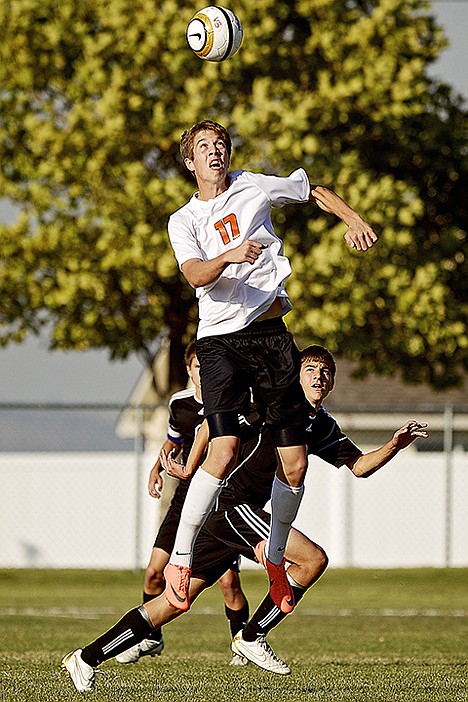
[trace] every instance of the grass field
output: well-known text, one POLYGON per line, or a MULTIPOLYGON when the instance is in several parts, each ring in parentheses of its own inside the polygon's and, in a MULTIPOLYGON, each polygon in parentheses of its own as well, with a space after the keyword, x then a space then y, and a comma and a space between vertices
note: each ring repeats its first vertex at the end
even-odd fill
MULTIPOLYGON (((59 669, 62 655, 91 641, 116 621, 124 612, 139 603, 142 581, 142 573, 95 571, 0 570, 0 700, 10 702, 51 702, 90 698, 95 702, 108 701, 220 702, 255 701, 388 702, 455 702, 467 700, 468 614, 468 569, 362 570, 331 569, 305 597, 296 611, 268 636, 271 646, 293 669, 292 676, 281 677, 252 666, 245 668, 229 668, 229 638, 220 591, 215 587, 202 595, 190 612, 165 628, 166 649, 160 658, 146 658, 134 665, 122 666, 111 660, 101 665, 105 675, 97 675, 95 692, 79 694, 59 669)), ((267 589, 262 571, 244 571, 241 578, 253 609, 267 589)))

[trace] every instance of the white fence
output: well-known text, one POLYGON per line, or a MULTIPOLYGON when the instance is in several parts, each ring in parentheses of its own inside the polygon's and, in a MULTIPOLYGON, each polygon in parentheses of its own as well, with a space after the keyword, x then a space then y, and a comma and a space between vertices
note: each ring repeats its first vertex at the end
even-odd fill
MULTIPOLYGON (((159 519, 160 502, 149 497, 146 491, 147 476, 155 455, 136 452, 43 452, 26 453, 14 452, 0 454, 0 568, 88 568, 131 569, 145 566, 151 549, 159 519)), ((357 479, 345 468, 337 470, 316 459, 312 459, 306 483, 306 493, 295 525, 327 550, 331 566, 350 565, 360 567, 468 566, 468 454, 460 450, 449 454, 430 452, 419 453, 410 447, 369 479, 357 479)))

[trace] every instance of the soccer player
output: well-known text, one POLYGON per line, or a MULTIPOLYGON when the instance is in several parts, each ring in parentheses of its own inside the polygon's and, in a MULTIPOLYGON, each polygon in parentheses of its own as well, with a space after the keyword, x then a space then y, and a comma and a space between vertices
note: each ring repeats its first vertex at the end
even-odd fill
POLYGON ((247 413, 251 392, 264 409, 280 459, 277 475, 272 486, 272 523, 263 561, 268 572, 272 599, 285 614, 294 608, 293 592, 285 575, 284 552, 289 531, 300 504, 307 462, 303 415, 303 395, 299 381, 299 353, 281 318, 292 308, 283 284, 291 272, 289 260, 284 256, 282 242, 274 232, 270 217, 271 207, 312 201, 323 210, 340 218, 349 226, 344 238, 351 248, 364 252, 376 242, 377 236, 369 225, 335 193, 326 187, 310 184, 306 173, 301 167, 286 178, 241 171, 230 172, 231 139, 224 126, 206 119, 184 132, 179 145, 183 161, 195 178, 198 189, 189 202, 170 217, 168 227, 171 244, 183 275, 196 292, 199 303, 197 346, 206 417, 209 425, 210 444, 206 459, 192 481, 184 505, 170 561, 165 570, 167 600, 176 608, 189 609, 188 587, 191 575, 193 545, 197 534, 219 495, 224 480, 235 464, 239 445, 238 415, 247 413))
MULTIPOLYGON (((203 404, 195 342, 190 342, 186 348, 184 357, 187 373, 193 383, 193 387, 177 392, 169 399, 169 424, 167 438, 162 448, 163 453, 173 452, 174 457, 180 453, 183 463, 187 463, 188 457, 197 431, 204 419, 203 404)), ((169 560, 182 507, 190 483, 185 480, 179 482, 166 515, 158 531, 145 574, 143 597, 143 604, 163 592, 165 583, 163 575, 163 571, 169 560)), ((227 568, 218 581, 225 600, 225 614, 230 624, 231 639, 247 621, 249 616, 249 608, 247 600, 242 590, 239 575, 238 556, 227 568)), ((161 655, 164 645, 161 628, 152 630, 148 637, 115 657, 121 663, 136 663, 140 657, 147 655, 161 655)), ((155 498, 160 498, 163 483, 161 473, 161 462, 159 456, 149 475, 148 490, 150 495, 155 498)), ((230 665, 245 665, 245 660, 233 653, 230 665)))
MULTIPOLYGON (((192 578, 188 589, 191 602, 206 587, 214 583, 235 555, 241 554, 251 559, 261 560, 263 556, 262 545, 269 532, 270 515, 262 509, 268 499, 276 467, 276 455, 269 428, 256 422, 250 425, 252 432, 241 445, 238 465, 227 479, 216 510, 209 515, 195 543, 192 578)), ((367 477, 379 469, 417 437, 427 437, 424 424, 412 420, 396 431, 391 440, 377 450, 364 453, 344 434, 332 416, 323 409, 322 403, 334 386, 335 364, 330 352, 319 346, 310 346, 302 352, 301 380, 308 402, 307 441, 308 453, 317 455, 335 467, 348 466, 357 477, 367 477)), ((63 662, 78 690, 91 690, 94 684, 95 666, 120 652, 123 641, 139 641, 155 628, 163 625, 184 612, 170 605, 164 597, 158 597, 127 613, 116 625, 92 643, 65 656, 63 662)), ((286 616, 274 603, 268 594, 246 627, 235 636, 232 643, 232 650, 271 672, 289 674, 291 669, 276 656, 266 641, 266 634, 286 616)), ((287 576, 297 602, 311 585, 317 581, 327 567, 327 557, 323 549, 292 527, 286 546, 285 556, 288 563, 287 576)), ((188 467, 180 466, 170 456, 161 458, 169 474, 187 477, 195 464, 191 456, 188 467)), ((206 441, 201 429, 195 443, 206 441)))

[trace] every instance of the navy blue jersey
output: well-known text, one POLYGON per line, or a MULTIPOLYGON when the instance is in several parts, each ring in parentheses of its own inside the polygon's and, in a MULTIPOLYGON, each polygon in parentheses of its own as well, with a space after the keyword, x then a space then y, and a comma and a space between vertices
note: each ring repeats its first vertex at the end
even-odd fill
POLYGON ((339 467, 351 464, 363 453, 342 431, 335 418, 322 407, 320 407, 315 415, 309 415, 306 427, 306 436, 307 450, 309 455, 315 455, 334 466, 339 467))
POLYGON ((179 445, 182 453, 182 463, 186 464, 188 456, 194 440, 196 432, 204 419, 203 404, 195 396, 195 388, 189 388, 173 394, 169 401, 169 424, 167 436, 170 440, 179 445))

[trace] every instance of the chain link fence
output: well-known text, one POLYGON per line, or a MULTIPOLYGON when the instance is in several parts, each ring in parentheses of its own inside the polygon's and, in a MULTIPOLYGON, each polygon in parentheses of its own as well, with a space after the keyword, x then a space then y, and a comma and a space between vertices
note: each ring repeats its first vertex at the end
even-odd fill
MULTIPOLYGON (((0 409, 0 491, 2 506, 0 513, 0 567, 101 568, 138 569, 146 565, 157 529, 173 493, 175 481, 166 477, 162 500, 155 500, 147 494, 147 477, 166 435, 167 410, 165 406, 76 405, 54 404, 1 404, 0 409)), ((357 479, 346 468, 336 469, 311 456, 305 495, 295 526, 326 549, 332 566, 381 567, 468 566, 468 407, 336 407, 332 410, 344 431, 365 451, 381 445, 409 418, 415 417, 429 423, 430 439, 417 441, 368 479, 357 479)))

